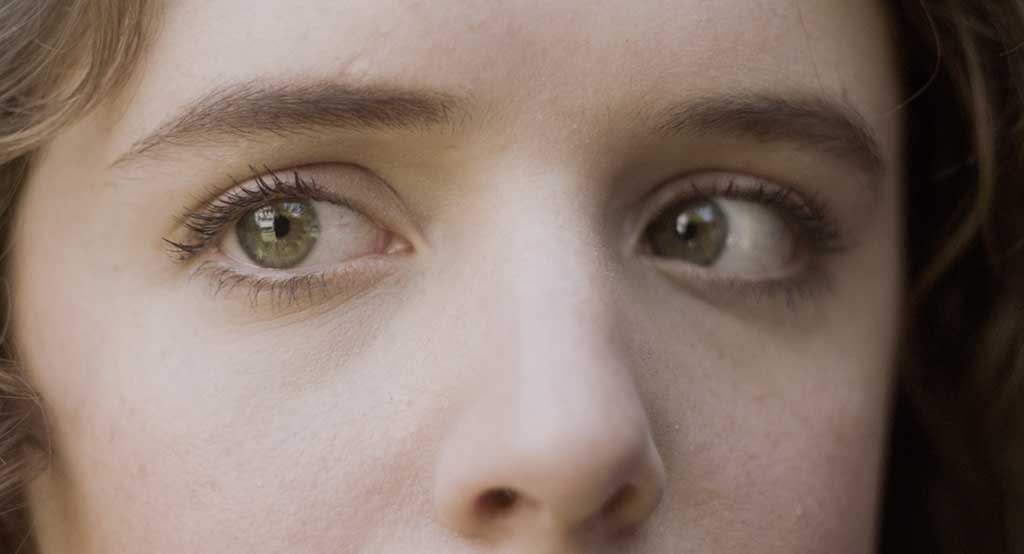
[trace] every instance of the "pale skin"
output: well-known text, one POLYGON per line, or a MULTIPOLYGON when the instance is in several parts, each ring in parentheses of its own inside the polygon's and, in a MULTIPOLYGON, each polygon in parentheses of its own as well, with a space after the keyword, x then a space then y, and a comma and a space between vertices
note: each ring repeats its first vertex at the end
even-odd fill
POLYGON ((160 30, 131 85, 43 149, 20 200, 11 266, 14 336, 25 370, 43 398, 53 450, 50 465, 30 487, 30 507, 43 553, 583 553, 867 553, 873 549, 901 294, 902 94, 886 12, 880 2, 727 0, 424 2, 374 0, 279 2, 181 0, 167 5, 160 30), (142 143, 198 99, 239 83, 278 88, 313 82, 307 89, 425 91, 452 104, 445 123, 359 129, 310 122, 302 129, 255 130, 246 137, 208 131, 142 143), (228 224, 199 252, 185 259, 163 240, 191 241, 179 218, 270 169, 285 182, 296 175, 351 203, 355 212, 319 198, 320 239, 308 259, 293 269, 268 269, 247 260, 228 224), (797 200, 824 206, 844 246, 821 253, 781 209, 750 198, 724 208, 734 234, 715 266, 654 257, 643 243, 650 216, 679 194, 735 195, 713 185, 730 180, 768 182, 797 200), (825 100, 862 125, 877 157, 874 171, 861 151, 790 132, 779 134, 683 125, 676 133, 659 132, 666 112, 727 96, 825 100), (313 289, 254 289, 298 275, 317 275, 313 289), (224 270, 250 277, 224 287, 224 270))

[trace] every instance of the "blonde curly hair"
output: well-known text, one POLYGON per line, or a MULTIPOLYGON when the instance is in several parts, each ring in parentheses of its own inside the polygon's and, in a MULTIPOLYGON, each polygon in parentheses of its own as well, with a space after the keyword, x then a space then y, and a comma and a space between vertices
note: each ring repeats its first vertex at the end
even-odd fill
MULTIPOLYGON (((5 255, 9 246, 10 224, 19 192, 27 178, 35 153, 71 122, 92 110, 108 93, 125 85, 143 54, 146 40, 152 36, 156 19, 153 5, 145 0, 5 0, 0 3, 0 235, 5 255)), ((0 450, 0 552, 32 552, 27 515, 23 503, 24 486, 46 461, 48 450, 40 404, 18 368, 7 328, 10 300, 6 287, 0 289, 0 331, 0 450)))

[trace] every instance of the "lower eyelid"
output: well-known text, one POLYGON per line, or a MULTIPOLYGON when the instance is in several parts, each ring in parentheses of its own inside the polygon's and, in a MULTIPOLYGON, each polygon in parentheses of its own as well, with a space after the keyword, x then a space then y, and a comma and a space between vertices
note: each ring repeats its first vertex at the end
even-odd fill
POLYGON ((326 268, 314 268, 306 271, 285 273, 252 268, 251 272, 242 272, 222 254, 215 254, 212 258, 201 262, 190 272, 189 281, 205 287, 211 296, 245 301, 251 309, 267 307, 279 310, 331 302, 342 302, 370 289, 400 271, 400 256, 386 255, 366 256, 326 268))
POLYGON ((812 262, 801 271, 788 277, 763 280, 753 280, 740 277, 718 274, 694 267, 683 267, 683 263, 646 256, 644 262, 650 264, 653 270, 663 275, 671 282, 671 286, 686 290, 687 294, 722 309, 736 310, 765 309, 773 310, 777 305, 796 311, 832 290, 832 276, 828 268, 812 262))

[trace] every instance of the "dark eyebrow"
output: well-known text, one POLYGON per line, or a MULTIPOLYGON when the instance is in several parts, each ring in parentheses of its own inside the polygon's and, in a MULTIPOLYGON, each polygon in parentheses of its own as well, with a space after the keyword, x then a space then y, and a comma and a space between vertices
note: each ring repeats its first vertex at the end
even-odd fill
MULTIPOLYGON (((146 137, 138 140, 111 167, 120 167, 142 158, 152 157, 168 147, 213 144, 224 138, 256 139, 270 135, 284 136, 327 129, 357 131, 388 130, 413 132, 436 128, 453 129, 467 123, 470 100, 437 91, 378 86, 350 86, 333 80, 307 82, 241 82, 217 88, 188 104, 146 137)), ((653 129, 662 135, 717 136, 738 136, 768 143, 779 142, 791 143, 828 154, 848 162, 875 181, 885 173, 885 166, 878 144, 864 117, 846 103, 827 97, 803 94, 785 95, 774 93, 727 93, 684 100, 653 114, 653 129)))
POLYGON ((436 127, 451 127, 463 122, 456 114, 467 114, 467 100, 436 92, 374 86, 354 87, 331 81, 306 83, 271 83, 241 82, 215 89, 187 105, 173 117, 144 138, 138 140, 113 163, 112 167, 122 166, 140 158, 153 156, 166 147, 211 143, 223 137, 257 138, 268 134, 283 135, 323 129, 416 131, 436 127))
POLYGON ((849 104, 827 97, 802 95, 788 96, 753 93, 703 97, 674 106, 658 114, 656 127, 661 133, 671 135, 684 134, 697 136, 706 135, 737 135, 763 142, 786 142, 827 153, 848 162, 874 180, 884 175, 886 167, 879 145, 864 117, 849 104))

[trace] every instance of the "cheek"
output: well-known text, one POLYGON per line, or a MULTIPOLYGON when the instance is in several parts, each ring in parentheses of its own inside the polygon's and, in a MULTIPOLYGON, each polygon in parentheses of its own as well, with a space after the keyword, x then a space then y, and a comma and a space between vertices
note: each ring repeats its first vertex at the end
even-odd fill
MULTIPOLYGON (((75 220, 69 204, 46 202, 47 189, 26 197, 13 278, 17 299, 13 320, 21 361, 43 400, 55 455, 46 473, 33 484, 39 509, 32 510, 44 529, 52 521, 50 537, 71 536, 82 542, 59 551, 110 552, 233 552, 330 551, 338 545, 372 540, 366 529, 384 531, 379 522, 392 504, 410 495, 404 465, 416 457, 409 441, 395 440, 396 430, 415 427, 395 408, 406 403, 394 395, 410 372, 396 359, 375 352, 366 310, 353 303, 344 316, 322 325, 299 317, 271 324, 259 320, 244 303, 226 319, 225 305, 209 298, 206 283, 155 279, 146 264, 125 265, 128 258, 143 259, 151 253, 114 247, 97 238, 85 250, 52 223, 63 221, 87 238, 97 231, 92 222, 75 220), (372 386, 376 379, 384 379, 397 388, 372 386)), ((377 303, 377 315, 388 309, 377 303)))
MULTIPOLYGON (((429 474, 429 456, 424 456, 420 428, 438 406, 417 404, 441 396, 415 378, 424 374, 396 344, 416 345, 414 338, 391 337, 389 344, 376 341, 377 324, 402 300, 397 294, 390 305, 372 294, 339 310, 314 310, 271 321, 245 303, 210 298, 208 282, 157 269, 169 265, 160 249, 123 231, 137 224, 126 219, 111 224, 98 209, 78 211, 76 205, 103 205, 104 199, 71 190, 54 190, 73 176, 52 168, 29 187, 20 207, 21 218, 12 279, 18 300, 12 317, 22 362, 43 400, 55 455, 46 473, 34 482, 34 515, 50 537, 76 537, 64 551, 107 552, 227 552, 334 551, 338 544, 370 544, 395 528, 395 504, 422 515, 429 483, 413 483, 409 476, 429 474)), ((418 329, 421 323, 399 323, 398 328, 418 329)))
MULTIPOLYGON (((330 348, 344 332, 333 328, 318 334, 289 329, 266 333, 223 333, 212 327, 196 326, 204 314, 181 309, 181 304, 148 295, 147 309, 132 318, 110 320, 91 340, 75 342, 60 350, 25 347, 41 354, 26 361, 34 367, 47 369, 33 375, 44 395, 59 461, 55 468, 64 486, 62 496, 78 509, 77 517, 97 540, 96 551, 129 550, 148 543, 157 551, 283 551, 307 545, 311 551, 328 551, 326 546, 371 540, 366 530, 380 529, 379 520, 392 504, 409 495, 405 465, 416 458, 407 440, 415 425, 395 409, 406 401, 395 397, 407 368, 388 366, 372 348, 359 352, 330 348), (371 387, 371 373, 395 387, 371 387), (267 340, 288 348, 267 348, 267 340)), ((64 313, 67 322, 78 322, 95 315, 84 312, 64 313)), ((71 330, 54 325, 50 327, 58 337, 71 330)))
POLYGON ((729 408, 701 406, 696 410, 707 409, 703 434, 680 455, 678 497, 690 499, 683 509, 687 516, 701 518, 718 513, 718 525, 731 527, 734 532, 715 535, 714 541, 740 541, 730 546, 752 549, 763 539, 790 543, 791 551, 806 552, 836 551, 851 552, 867 551, 871 543, 884 424, 884 405, 873 395, 869 398, 819 390, 767 399, 756 395, 733 395, 729 408))
POLYGON ((703 356, 665 353, 655 356, 651 378, 643 384, 669 478, 665 497, 672 499, 670 509, 654 515, 653 527, 660 529, 684 528, 688 532, 675 534, 679 550, 813 552, 867 552, 871 550, 887 413, 888 365, 866 365, 863 360, 843 361, 832 356, 816 357, 813 352, 774 348, 735 328, 729 342, 709 347, 716 339, 708 337, 695 341, 704 345, 703 356))

